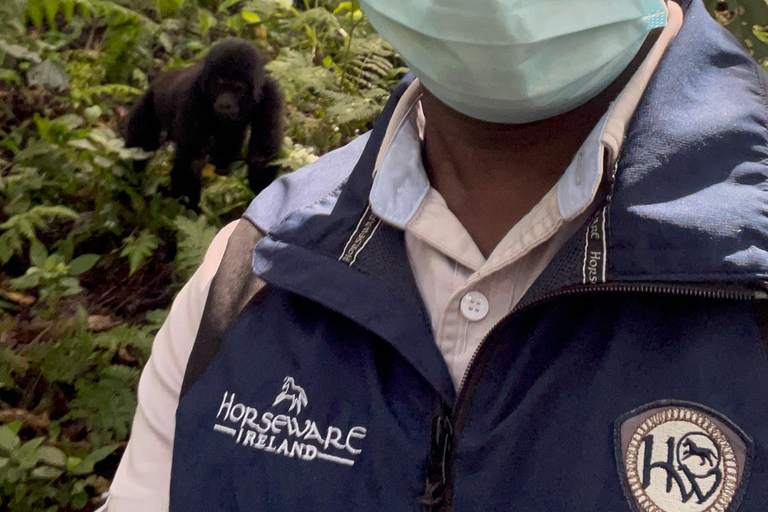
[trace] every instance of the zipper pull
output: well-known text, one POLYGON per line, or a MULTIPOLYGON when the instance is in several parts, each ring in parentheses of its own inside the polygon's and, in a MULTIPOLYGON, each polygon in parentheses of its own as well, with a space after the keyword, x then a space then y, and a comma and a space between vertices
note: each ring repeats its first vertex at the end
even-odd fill
POLYGON ((428 475, 424 493, 418 500, 428 510, 441 504, 445 498, 445 493, 447 485, 448 470, 447 466, 448 458, 452 448, 453 438, 453 427, 450 418, 450 411, 446 409, 436 420, 433 441, 428 469, 428 475))

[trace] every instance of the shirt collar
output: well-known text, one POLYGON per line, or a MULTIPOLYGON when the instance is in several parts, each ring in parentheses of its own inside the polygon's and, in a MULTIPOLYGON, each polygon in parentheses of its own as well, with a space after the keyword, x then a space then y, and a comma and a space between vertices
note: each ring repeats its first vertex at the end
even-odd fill
POLYGON ((403 95, 392 117, 374 168, 374 179, 369 198, 372 211, 386 222, 404 230, 406 225, 416 212, 427 194, 430 184, 422 161, 422 144, 425 120, 421 105, 422 89, 418 79, 415 79, 403 95))
MULTIPOLYGON (((627 127, 657 66, 667 47, 682 26, 682 9, 671 3, 667 25, 640 67, 627 85, 589 135, 556 185, 558 207, 564 220, 569 221, 586 211, 596 196, 606 163, 612 168, 616 164, 627 127)), ((430 185, 422 160, 422 144, 425 120, 421 107, 422 87, 417 78, 407 89, 396 108, 388 127, 379 153, 374 171, 374 179, 369 199, 373 212, 386 222, 403 230, 416 212, 429 191, 430 185)))

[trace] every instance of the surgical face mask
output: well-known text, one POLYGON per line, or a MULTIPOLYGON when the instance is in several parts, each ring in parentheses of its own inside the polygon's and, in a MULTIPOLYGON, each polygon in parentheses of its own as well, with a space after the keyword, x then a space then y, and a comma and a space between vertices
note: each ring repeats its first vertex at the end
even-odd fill
POLYGON ((595 97, 620 75, 633 59, 650 31, 666 24, 667 12, 665 0, 360 0, 361 4, 372 24, 396 49, 425 87, 445 104, 471 117, 490 122, 522 124, 548 118, 573 109, 595 97))

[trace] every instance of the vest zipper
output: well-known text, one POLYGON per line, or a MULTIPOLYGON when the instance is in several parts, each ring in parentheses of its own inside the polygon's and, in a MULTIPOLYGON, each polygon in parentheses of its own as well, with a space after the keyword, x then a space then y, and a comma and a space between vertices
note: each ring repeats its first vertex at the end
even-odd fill
POLYGON ((718 300, 752 301, 768 299, 768 282, 760 281, 761 286, 766 289, 752 289, 738 286, 717 288, 704 285, 680 285, 660 283, 648 283, 632 284, 610 283, 574 286, 544 294, 519 304, 492 328, 477 347, 462 378, 455 401, 452 408, 444 407, 441 415, 436 419, 425 493, 419 500, 424 507, 424 512, 447 512, 451 510, 453 487, 453 462, 456 440, 463 430, 465 418, 463 405, 467 396, 466 382, 472 372, 478 356, 486 347, 488 338, 502 324, 515 314, 561 297, 602 293, 638 293, 671 296, 682 296, 718 300))

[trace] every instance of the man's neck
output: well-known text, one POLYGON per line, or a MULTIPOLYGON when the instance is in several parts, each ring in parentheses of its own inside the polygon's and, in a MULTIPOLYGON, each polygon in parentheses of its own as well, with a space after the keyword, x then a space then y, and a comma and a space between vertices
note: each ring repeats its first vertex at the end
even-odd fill
POLYGON ((657 33, 648 38, 640 51, 628 68, 602 93, 582 106, 559 116, 528 124, 512 125, 488 123, 473 119, 451 109, 425 90, 422 102, 426 122, 424 138, 424 162, 431 184, 444 198, 449 208, 464 226, 486 258, 512 227, 524 217, 558 181, 591 131, 632 76, 658 37, 657 33))

